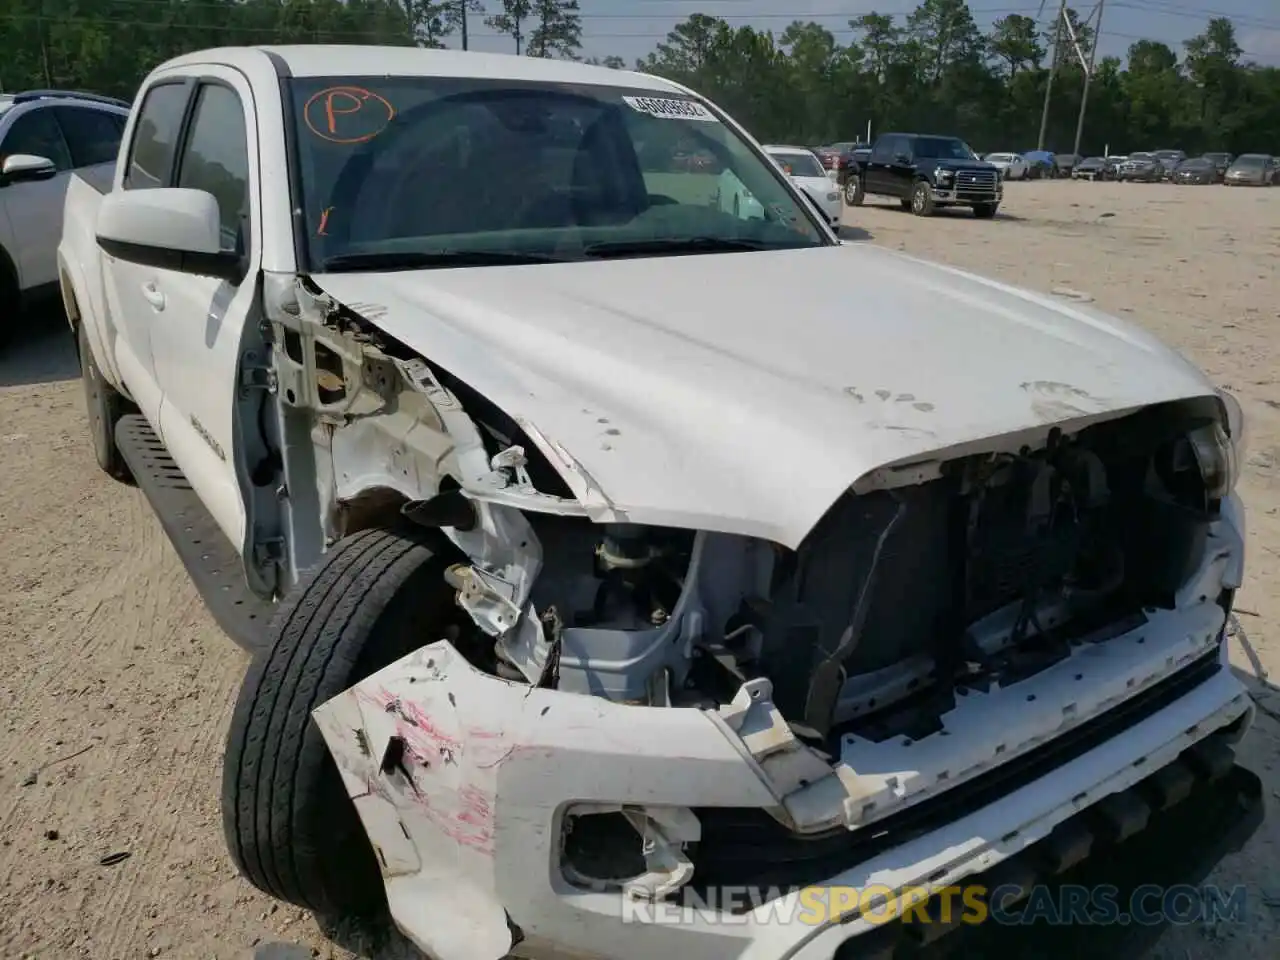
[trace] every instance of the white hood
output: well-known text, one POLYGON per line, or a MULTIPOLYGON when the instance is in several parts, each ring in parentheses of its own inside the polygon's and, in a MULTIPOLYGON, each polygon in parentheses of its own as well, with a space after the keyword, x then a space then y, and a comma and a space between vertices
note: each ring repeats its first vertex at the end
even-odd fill
POLYGON ((581 263, 315 276, 317 285, 560 446, 618 510, 633 522, 690 527, 760 536, 794 548, 845 490, 875 468, 1021 430, 1214 391, 1201 373, 1149 334, 1099 313, 861 243, 805 250, 641 258, 581 263))

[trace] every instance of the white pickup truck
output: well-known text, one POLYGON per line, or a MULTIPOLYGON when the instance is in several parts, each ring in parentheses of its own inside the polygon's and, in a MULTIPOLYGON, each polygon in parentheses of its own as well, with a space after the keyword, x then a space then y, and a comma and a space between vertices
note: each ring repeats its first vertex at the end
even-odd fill
POLYGON ((135 98, 111 189, 72 180, 59 256, 61 288, 80 351, 95 453, 105 471, 145 492, 213 613, 231 636, 255 652, 228 735, 223 800, 226 837, 238 869, 261 890, 329 917, 388 912, 407 937, 438 960, 493 960, 506 955, 644 960, 821 960, 875 956, 949 928, 884 910, 954 887, 1028 891, 1093 865, 1107 881, 1145 865, 1141 843, 1167 848, 1257 826, 1259 780, 1233 763, 1254 708, 1227 664, 1226 628, 1244 560, 1244 513, 1234 488, 1244 440, 1239 405, 1147 332, 1089 309, 873 246, 844 244, 741 126, 694 91, 656 77, 553 60, 395 48, 297 46, 195 52, 157 67, 135 98), (736 217, 715 204, 716 175, 676 162, 690 148, 710 153, 750 191, 765 215, 736 217))

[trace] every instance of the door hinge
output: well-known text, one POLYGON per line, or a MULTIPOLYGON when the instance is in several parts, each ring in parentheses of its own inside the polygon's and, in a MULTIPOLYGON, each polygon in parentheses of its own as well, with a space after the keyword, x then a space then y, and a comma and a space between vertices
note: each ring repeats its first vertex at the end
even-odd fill
POLYGON ((259 364, 257 353, 249 352, 242 357, 241 366, 240 385, 242 390, 263 389, 274 396, 278 388, 278 380, 276 372, 272 366, 259 364))

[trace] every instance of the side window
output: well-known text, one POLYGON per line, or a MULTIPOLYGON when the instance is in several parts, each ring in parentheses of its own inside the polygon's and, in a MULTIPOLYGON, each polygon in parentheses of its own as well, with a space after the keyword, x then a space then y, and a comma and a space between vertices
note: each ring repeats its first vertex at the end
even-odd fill
POLYGON ((187 86, 180 82, 158 84, 148 90, 136 123, 129 158, 123 181, 125 189, 150 189, 165 186, 177 144, 178 134, 187 100, 187 86))
POLYGON ((51 160, 59 171, 71 170, 72 166, 71 155, 61 130, 50 109, 40 108, 27 112, 15 119, 0 146, 0 160, 11 155, 20 154, 39 156, 51 160))
POLYGON ((249 212, 248 192, 249 168, 245 115, 238 95, 229 88, 216 84, 207 84, 200 87, 190 130, 180 161, 176 186, 205 190, 217 199, 221 216, 222 244, 224 250, 236 252, 247 238, 242 234, 249 212))
POLYGON ((892 157, 895 138, 891 136, 882 136, 876 140, 869 159, 874 162, 881 163, 888 162, 892 157))
POLYGON ((105 111, 82 107, 58 106, 53 109, 69 147, 73 165, 77 168, 115 161, 118 155, 122 131, 117 116, 105 111))

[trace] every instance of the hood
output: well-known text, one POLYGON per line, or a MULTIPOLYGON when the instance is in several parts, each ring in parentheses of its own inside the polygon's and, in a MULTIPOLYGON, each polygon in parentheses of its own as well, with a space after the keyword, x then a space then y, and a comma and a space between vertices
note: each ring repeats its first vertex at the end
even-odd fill
POLYGON ((937 168, 953 170, 992 170, 997 168, 995 163, 978 160, 964 160, 920 158, 917 162, 919 166, 924 167, 931 166, 937 168))
POLYGON ((1144 331, 1090 310, 869 245, 844 245, 815 249, 661 257, 560 264, 314 276, 321 288, 533 428, 563 453, 565 479, 575 491, 595 491, 631 522, 696 528, 758 536, 794 548, 851 484, 872 470, 1014 432, 1214 391, 1198 370, 1144 331))

